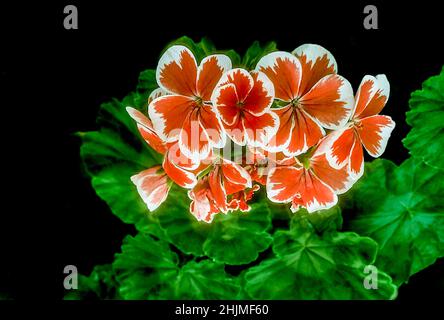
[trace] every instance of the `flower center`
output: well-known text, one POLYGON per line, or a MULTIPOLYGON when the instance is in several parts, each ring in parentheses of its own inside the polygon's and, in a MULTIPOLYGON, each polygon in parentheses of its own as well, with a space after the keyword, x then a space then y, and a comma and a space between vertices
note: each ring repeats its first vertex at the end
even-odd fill
POLYGON ((290 104, 294 107, 299 107, 301 103, 300 102, 300 97, 296 97, 298 98, 293 98, 295 99, 291 100, 290 104))
POLYGON ((362 124, 360 120, 357 120, 353 119, 352 122, 353 126, 357 129, 361 129, 362 128, 362 124))
POLYGON ((301 158, 300 161, 301 162, 305 169, 309 170, 310 168, 310 158, 305 156, 301 158))
POLYGON ((197 107, 201 107, 203 104, 203 99, 200 97, 196 96, 194 99, 196 106, 197 107))
POLYGON ((311 166, 311 159, 315 148, 310 148, 307 152, 296 157, 306 170, 309 170, 311 166))

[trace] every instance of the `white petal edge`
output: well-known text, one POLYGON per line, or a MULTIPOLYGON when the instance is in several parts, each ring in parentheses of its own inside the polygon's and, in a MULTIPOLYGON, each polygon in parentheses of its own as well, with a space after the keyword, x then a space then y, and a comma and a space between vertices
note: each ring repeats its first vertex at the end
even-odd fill
POLYGON ((217 64, 222 70, 222 74, 232 69, 232 64, 231 60, 228 56, 221 54, 215 54, 206 57, 202 60, 197 70, 196 86, 197 88, 197 84, 199 81, 201 72, 202 72, 204 64, 208 61, 213 58, 216 58, 217 62, 217 64))
POLYGON ((347 168, 351 178, 352 179, 355 181, 359 180, 362 176, 364 172, 364 162, 365 164, 364 154, 363 156, 363 160, 361 164, 361 166, 358 173, 356 173, 352 170, 351 166, 351 162, 350 160, 352 152, 353 152, 354 146, 357 143, 361 143, 361 141, 357 139, 356 139, 350 151, 349 157, 348 158, 349 160, 347 164, 347 168))
POLYGON ((376 115, 374 116, 367 117, 365 118, 360 120, 362 120, 372 118, 377 116, 380 117, 384 117, 389 119, 390 121, 390 125, 385 126, 381 127, 381 131, 377 134, 381 136, 380 145, 378 149, 377 153, 373 153, 369 152, 363 143, 363 145, 366 150, 368 154, 374 158, 378 158, 379 157, 385 152, 387 144, 392 132, 397 124, 392 120, 393 119, 389 116, 381 115, 376 115))
POLYGON ((261 82, 263 87, 267 93, 267 97, 271 98, 269 103, 267 107, 265 107, 263 111, 258 113, 250 113, 256 116, 258 116, 262 115, 268 111, 271 107, 273 103, 275 95, 274 85, 273 84, 266 74, 260 71, 253 70, 253 71, 249 72, 253 75, 257 74, 256 82, 261 82))
POLYGON ((327 57, 330 62, 331 63, 327 66, 329 67, 333 66, 334 68, 334 73, 338 72, 337 64, 335 59, 333 55, 332 55, 330 51, 319 45, 315 44, 303 44, 292 51, 292 54, 296 56, 297 57, 304 55, 307 57, 307 62, 312 62, 312 63, 316 62, 317 59, 322 57, 327 54, 327 57))
POLYGON ((371 90, 370 91, 370 95, 369 99, 361 112, 363 112, 367 106, 368 104, 373 98, 377 91, 379 87, 379 83, 377 79, 373 76, 369 75, 365 75, 361 81, 361 82, 356 93, 356 96, 353 108, 351 114, 351 118, 353 118, 356 116, 356 112, 357 104, 360 99, 361 88, 365 82, 370 81, 372 81, 374 84, 371 90))
MULTIPOLYGON (((280 121, 279 116, 275 113, 270 111, 266 114, 270 114, 273 119, 275 123, 273 127, 268 126, 264 128, 263 132, 260 132, 258 141, 251 140, 246 132, 245 131, 245 135, 246 143, 251 146, 254 147, 266 148, 265 147, 274 136, 279 128, 279 125, 280 121)), ((244 119, 242 119, 243 125, 245 129, 245 126, 244 119)), ((263 116, 265 113, 261 115, 263 116)))
MULTIPOLYGON (((278 58, 282 59, 283 60, 287 59, 291 61, 296 67, 299 71, 299 74, 302 75, 302 67, 299 60, 292 54, 288 52, 282 51, 275 51, 264 56, 259 60, 256 66, 255 71, 263 71, 260 69, 264 68, 265 69, 270 68, 275 71, 276 62, 278 58)), ((302 77, 300 75, 299 80, 298 87, 299 89, 300 85, 302 77)), ((280 100, 281 99, 275 98, 276 99, 280 100)))
POLYGON ((164 87, 160 80, 161 73, 165 66, 169 64, 174 61, 181 67, 180 61, 180 57, 182 52, 184 51, 188 52, 193 59, 197 70, 197 63, 193 53, 187 47, 180 45, 173 45, 166 50, 159 60, 156 70, 156 79, 158 86, 167 92, 167 93, 176 94, 175 92, 169 90, 168 88, 164 87))
POLYGON ((324 128, 332 130, 336 130, 341 128, 348 122, 350 118, 355 104, 352 86, 348 80, 341 76, 336 74, 331 74, 325 76, 318 81, 304 96, 309 94, 316 89, 316 87, 334 77, 341 80, 342 84, 339 88, 339 98, 334 102, 340 101, 344 101, 345 105, 341 107, 346 108, 346 113, 342 119, 340 120, 338 125, 322 123, 318 118, 317 121, 324 128))
MULTIPOLYGON (((240 175, 243 178, 247 181, 245 185, 247 189, 252 187, 252 180, 250 175, 247 170, 242 167, 234 162, 230 160, 224 159, 222 159, 223 163, 227 163, 233 166, 240 175)), ((234 182, 227 177, 223 176, 232 183, 237 184, 239 183, 234 182)))
MULTIPOLYGON (((274 167, 268 172, 266 184, 266 193, 269 200, 275 203, 288 203, 292 201, 292 200, 296 195, 293 196, 288 199, 284 200, 279 200, 275 199, 275 196, 285 189, 285 186, 282 187, 278 189, 273 189, 273 187, 277 184, 270 181, 271 178, 277 170, 279 170, 284 167, 274 167)), ((285 167, 286 169, 291 168, 291 170, 295 170, 297 171, 302 170, 302 166, 301 168, 291 167, 285 167)))

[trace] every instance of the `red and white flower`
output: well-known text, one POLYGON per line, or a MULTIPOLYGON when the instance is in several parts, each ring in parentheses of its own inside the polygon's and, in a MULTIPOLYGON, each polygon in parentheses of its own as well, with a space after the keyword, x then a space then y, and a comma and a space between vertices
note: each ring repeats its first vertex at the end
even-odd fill
POLYGON ((155 99, 169 94, 168 92, 161 88, 156 88, 158 89, 154 89, 150 94, 147 101, 148 105, 155 99))
POLYGON ((231 69, 223 75, 215 89, 211 98, 215 111, 219 117, 226 133, 234 142, 242 146, 247 144, 251 146, 264 146, 276 132, 279 125, 279 120, 276 114, 270 110, 272 104, 274 99, 274 86, 264 73, 256 71, 249 72, 243 69, 231 69))
POLYGON ((171 142, 178 141, 181 152, 191 159, 196 162, 207 157, 213 147, 222 147, 225 143, 225 137, 217 117, 210 104, 212 93, 223 73, 231 69, 231 61, 226 55, 218 54, 208 56, 202 60, 198 67, 195 57, 189 49, 183 46, 176 45, 169 48, 161 57, 156 72, 156 78, 159 86, 169 94, 154 99, 149 105, 149 114, 156 132, 164 141, 171 142))
POLYGON ((268 197, 271 201, 279 203, 292 203, 291 209, 294 213, 301 207, 305 207, 309 213, 314 212, 318 210, 332 208, 337 202, 337 194, 341 194, 347 191, 351 187, 354 182, 346 168, 338 169, 333 168, 327 160, 325 153, 325 138, 317 148, 312 152, 310 152, 300 160, 293 157, 290 163, 287 161, 286 165, 276 167, 270 170, 267 180, 266 188, 268 197))
POLYGON ((195 187, 190 191, 188 193, 189 198, 192 200, 190 204, 190 211, 195 217, 199 221, 203 221, 207 223, 211 223, 215 215, 220 212, 220 208, 219 208, 212 190, 209 183, 209 176, 206 176, 199 180, 199 181, 195 187))
POLYGON ((167 49, 160 59, 156 72, 156 79, 160 87, 152 92, 148 99, 148 116, 132 107, 127 108, 129 115, 136 121, 139 132, 148 145, 163 156, 162 166, 158 165, 132 176, 131 180, 150 211, 155 210, 166 198, 173 182, 189 190, 190 210, 198 221, 211 222, 216 214, 238 210, 247 212, 251 209, 248 203, 261 185, 265 185, 268 198, 276 203, 290 203, 293 213, 302 207, 311 213, 318 210, 331 208, 337 203, 339 194, 345 193, 362 174, 364 166, 363 146, 371 156, 378 157, 383 153, 395 124, 390 117, 379 115, 389 96, 389 83, 384 75, 364 76, 355 98, 349 82, 337 74, 336 61, 329 51, 318 45, 306 44, 289 53, 280 51, 270 53, 259 60, 255 70, 250 72, 241 68, 233 69, 229 57, 220 54, 210 55, 198 64, 192 52, 184 46, 176 45, 167 49), (218 151, 225 146, 227 134, 239 148, 233 152, 241 161, 233 162, 224 147, 222 155, 218 151))
POLYGON ((280 126, 274 139, 267 148, 272 151, 282 151, 288 156, 294 156, 305 152, 312 146, 316 145, 325 134, 324 128, 334 130, 343 126, 349 117, 353 103, 353 93, 350 83, 344 78, 336 74, 337 68, 335 60, 329 51, 318 45, 306 44, 295 49, 292 54, 280 51, 271 53, 261 58, 255 69, 264 72, 273 83, 275 91, 275 96, 283 106, 271 109, 277 113, 280 119, 280 126))
POLYGON ((330 142, 330 146, 326 154, 331 165, 336 168, 341 168, 347 164, 349 171, 356 179, 362 176, 364 168, 363 146, 372 157, 379 157, 385 150, 389 138, 395 126, 395 122, 389 116, 379 115, 380 111, 384 108, 389 96, 390 86, 388 81, 385 75, 379 75, 375 77, 367 75, 363 79, 356 94, 356 101, 348 124, 340 130, 333 132, 329 138, 330 142))
POLYGON ((154 211, 156 209, 166 200, 171 184, 166 174, 162 169, 163 168, 159 165, 143 171, 131 177, 131 181, 136 185, 138 193, 147 206, 150 211, 154 211))
POLYGON ((164 158, 162 166, 165 172, 175 183, 184 188, 193 188, 197 182, 196 174, 192 171, 197 168, 197 164, 194 163, 187 158, 180 155, 180 151, 177 142, 169 143, 165 143, 157 134, 154 130, 151 121, 141 112, 131 107, 127 107, 126 109, 129 115, 136 121, 139 132, 146 143, 159 153, 164 155, 164 158))
POLYGON ((242 197, 238 193, 252 187, 251 177, 245 169, 239 165, 229 160, 221 158, 217 158, 211 166, 210 172, 205 176, 200 179, 196 186, 188 194, 192 202, 190 206, 191 213, 200 221, 211 222, 214 215, 220 212, 226 213, 230 210, 236 209, 240 206, 234 206, 235 203, 239 204, 242 199, 237 202, 231 197, 233 201, 228 201, 228 196, 237 194, 235 197, 242 197))
POLYGON ((251 210, 251 208, 248 203, 248 201, 252 199, 255 192, 259 190, 260 186, 256 184, 252 186, 252 187, 248 189, 242 190, 233 194, 231 197, 231 199, 228 204, 228 208, 233 211, 238 210, 242 212, 247 212, 251 210))

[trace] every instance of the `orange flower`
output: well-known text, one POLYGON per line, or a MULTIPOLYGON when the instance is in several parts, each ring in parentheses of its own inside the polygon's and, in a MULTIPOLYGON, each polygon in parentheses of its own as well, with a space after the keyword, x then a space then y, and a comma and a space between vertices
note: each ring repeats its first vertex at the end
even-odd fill
POLYGON ((203 59, 198 67, 195 57, 189 49, 183 46, 176 45, 169 48, 162 56, 157 67, 156 78, 160 87, 170 94, 153 99, 149 105, 148 110, 155 131, 162 140, 169 142, 178 142, 181 152, 189 158, 196 162, 207 157, 213 147, 222 148, 225 143, 225 137, 217 117, 209 103, 214 88, 224 72, 231 69, 231 61, 227 56, 219 54, 211 55, 203 59))
POLYGON ((219 158, 211 165, 211 171, 205 176, 200 178, 196 186, 188 194, 192 202, 190 208, 191 213, 199 220, 207 222, 211 222, 215 214, 221 212, 226 213, 230 210, 238 209, 234 205, 235 202, 229 203, 227 197, 241 192, 248 188, 252 187, 251 177, 245 169, 239 165, 227 159, 219 158))
POLYGON ((135 175, 131 177, 131 181, 136 185, 138 192, 142 199, 145 203, 150 211, 154 211, 156 209, 166 200, 171 184, 168 180, 167 176, 160 166, 154 166, 135 175))
POLYGON ((325 153, 326 145, 325 138, 314 151, 310 152, 299 159, 293 157, 291 162, 287 161, 285 165, 276 167, 270 170, 267 180, 266 188, 268 197, 271 201, 281 203, 292 203, 291 209, 294 213, 301 207, 305 207, 310 212, 314 212, 318 210, 332 208, 337 202, 337 195, 346 192, 352 185, 354 181, 346 168, 338 169, 333 168, 328 162, 325 153))
POLYGON ((311 147, 317 144, 325 134, 324 128, 335 130, 342 127, 349 117, 353 103, 353 92, 350 84, 346 79, 336 74, 337 69, 335 61, 331 53, 318 45, 306 44, 295 49, 292 54, 280 51, 271 53, 261 58, 255 69, 265 73, 274 85, 275 97, 281 106, 272 109, 280 118, 279 128, 274 138, 267 147, 271 151, 282 151, 288 156, 294 156, 305 152, 311 147))
POLYGON ((168 177, 181 187, 188 188, 193 188, 197 182, 196 174, 192 172, 198 166, 186 157, 180 157, 179 150, 176 142, 170 143, 166 143, 160 139, 160 138, 154 130, 150 120, 141 112, 128 106, 126 109, 130 116, 136 121, 139 132, 147 144, 159 153, 164 155, 164 158, 162 166, 168 177))
POLYGON ((247 144, 251 146, 264 146, 276 132, 279 124, 279 120, 276 114, 270 110, 272 104, 274 99, 274 90, 273 85, 264 73, 255 71, 250 73, 243 69, 232 69, 224 74, 215 89, 212 98, 214 109, 220 118, 223 127, 228 136, 237 144, 243 146, 247 144))
POLYGON ((389 96, 390 86, 385 75, 379 75, 375 77, 366 75, 363 79, 357 92, 356 97, 356 102, 349 121, 347 125, 342 129, 332 133, 329 138, 330 146, 327 152, 327 158, 332 166, 336 168, 341 168, 347 164, 350 172, 356 179, 362 176, 364 167, 363 146, 372 157, 379 157, 385 150, 389 138, 395 126, 395 122, 389 116, 379 115, 379 112, 384 108, 389 96))

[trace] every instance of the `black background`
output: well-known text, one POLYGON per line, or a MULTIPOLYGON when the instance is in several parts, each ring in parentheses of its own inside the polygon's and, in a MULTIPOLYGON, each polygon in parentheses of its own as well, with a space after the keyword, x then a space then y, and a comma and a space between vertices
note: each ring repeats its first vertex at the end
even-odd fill
MULTIPOLYGON (((2 129, 6 161, 11 161, 5 169, 6 201, 2 224, 0 290, 4 298, 61 299, 63 295, 63 266, 75 264, 81 273, 89 274, 94 265, 111 263, 125 235, 135 233, 133 227, 120 222, 96 195, 82 169, 79 156, 80 141, 73 134, 78 131, 96 130, 95 120, 99 105, 113 97, 120 99, 135 88, 138 75, 143 70, 156 67, 160 52, 168 42, 186 34, 197 42, 203 36, 209 37, 219 49, 234 49, 242 55, 254 40, 277 42, 279 49, 289 51, 304 43, 317 43, 329 49, 337 60, 340 74, 348 79, 355 90, 364 75, 386 73, 391 85, 391 97, 383 113, 392 116, 397 125, 383 157, 400 164, 409 155, 400 142, 409 130, 405 120, 410 92, 419 88, 426 78, 439 73, 444 62, 442 43, 442 14, 437 6, 423 1, 412 4, 404 4, 372 1, 368 3, 300 1, 258 3, 254 2, 175 3, 163 1, 153 4, 126 1, 119 3, 76 1, 61 1, 53 4, 18 4, 1 9, 1 40, 3 44, 1 64, 3 108, 2 129), (63 7, 68 4, 76 4, 79 12, 79 30, 63 29, 63 7), (365 30, 363 24, 365 4, 376 4, 379 15, 379 30, 365 30)), ((444 297, 444 262, 442 258, 438 263, 412 277, 409 284, 401 287, 399 294, 401 301, 444 297)))

